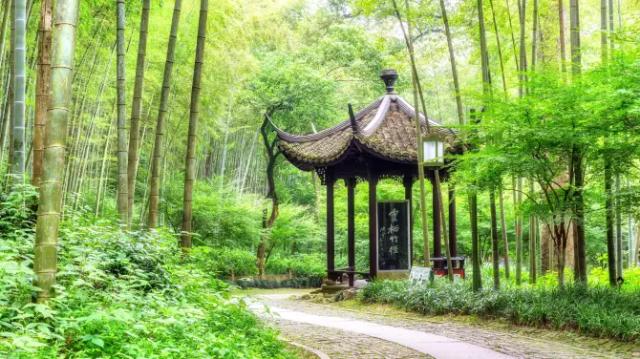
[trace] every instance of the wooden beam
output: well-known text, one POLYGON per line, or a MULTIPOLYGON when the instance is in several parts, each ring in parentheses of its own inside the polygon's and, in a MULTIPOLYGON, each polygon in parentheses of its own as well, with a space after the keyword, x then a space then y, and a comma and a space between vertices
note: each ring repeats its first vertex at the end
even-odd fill
POLYGON ((335 268, 335 228, 334 205, 334 180, 331 174, 327 173, 326 181, 327 193, 326 192, 327 199, 326 203, 327 207, 326 229, 327 233, 327 269, 330 277, 335 268))
POLYGON ((455 188, 454 184, 448 182, 448 192, 449 204, 448 208, 449 212, 448 220, 449 226, 449 234, 450 252, 452 257, 457 256, 457 230, 456 211, 455 188))
POLYGON ((439 196, 436 195, 436 190, 437 188, 433 180, 432 183, 432 210, 433 232, 433 245, 434 251, 433 253, 434 257, 442 257, 441 238, 442 233, 441 230, 442 229, 441 222, 441 218, 439 213, 441 204, 440 201, 439 196))
POLYGON ((374 174, 370 173, 368 178, 369 184, 369 261, 371 278, 373 279, 377 274, 377 225, 377 178, 374 174))
MULTIPOLYGON (((355 178, 351 178, 347 180, 348 204, 347 203, 348 226, 348 271, 355 271, 355 192, 356 182, 355 178)), ((349 286, 353 288, 354 282, 354 274, 350 272, 349 277, 349 286)))
POLYGON ((414 227, 413 214, 412 190, 413 180, 413 176, 410 174, 406 174, 403 179, 403 183, 405 190, 405 198, 408 202, 408 214, 410 223, 409 234, 409 242, 410 256, 412 263, 414 258, 413 249, 413 231, 414 227))

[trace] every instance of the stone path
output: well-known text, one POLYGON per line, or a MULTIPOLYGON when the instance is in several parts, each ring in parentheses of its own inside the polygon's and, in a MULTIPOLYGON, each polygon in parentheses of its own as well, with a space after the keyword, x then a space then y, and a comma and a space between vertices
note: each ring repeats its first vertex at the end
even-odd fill
POLYGON ((629 352, 617 352, 608 347, 597 348, 562 342, 553 339, 553 332, 538 331, 530 335, 484 328, 456 322, 429 321, 427 317, 409 315, 405 317, 387 316, 344 309, 334 305, 320 304, 293 299, 290 294, 268 294, 254 296, 250 301, 250 308, 266 321, 273 323, 288 340, 313 348, 334 359, 363 358, 486 358, 613 358, 635 357, 629 352))

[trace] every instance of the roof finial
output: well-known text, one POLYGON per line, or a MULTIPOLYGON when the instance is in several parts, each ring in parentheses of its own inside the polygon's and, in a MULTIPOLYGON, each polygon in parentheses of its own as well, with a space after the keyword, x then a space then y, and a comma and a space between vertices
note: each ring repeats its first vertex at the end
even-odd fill
POLYGON ((351 103, 348 104, 348 109, 350 120, 352 130, 354 134, 357 134, 359 131, 358 127, 351 103))
POLYGON ((396 70, 392 69, 385 69, 381 71, 381 73, 380 78, 383 80, 386 86, 387 93, 394 93, 394 84, 398 77, 396 70))

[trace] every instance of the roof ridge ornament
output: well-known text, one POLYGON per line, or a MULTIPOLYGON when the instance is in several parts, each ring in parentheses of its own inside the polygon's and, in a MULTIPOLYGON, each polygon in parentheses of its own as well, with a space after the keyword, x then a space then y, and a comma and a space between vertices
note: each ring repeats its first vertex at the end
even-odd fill
POLYGON ((354 134, 358 134, 359 130, 353 110, 352 104, 350 102, 348 105, 348 109, 351 127, 354 134))
POLYGON ((395 94, 394 87, 394 85, 398 77, 398 74, 395 69, 384 69, 381 71, 380 78, 384 81, 386 88, 386 90, 388 94, 395 94))

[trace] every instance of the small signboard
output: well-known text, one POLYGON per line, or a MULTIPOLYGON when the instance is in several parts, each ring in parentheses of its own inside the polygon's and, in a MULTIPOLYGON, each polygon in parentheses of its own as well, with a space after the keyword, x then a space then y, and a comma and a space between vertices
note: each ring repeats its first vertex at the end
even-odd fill
POLYGON ((378 245, 377 262, 379 271, 409 271, 411 262, 410 233, 409 201, 385 201, 383 202, 378 202, 378 245))
POLYGON ((433 278, 433 272, 430 267, 425 267, 413 266, 410 273, 409 278, 411 285, 425 285, 429 283, 433 278))

